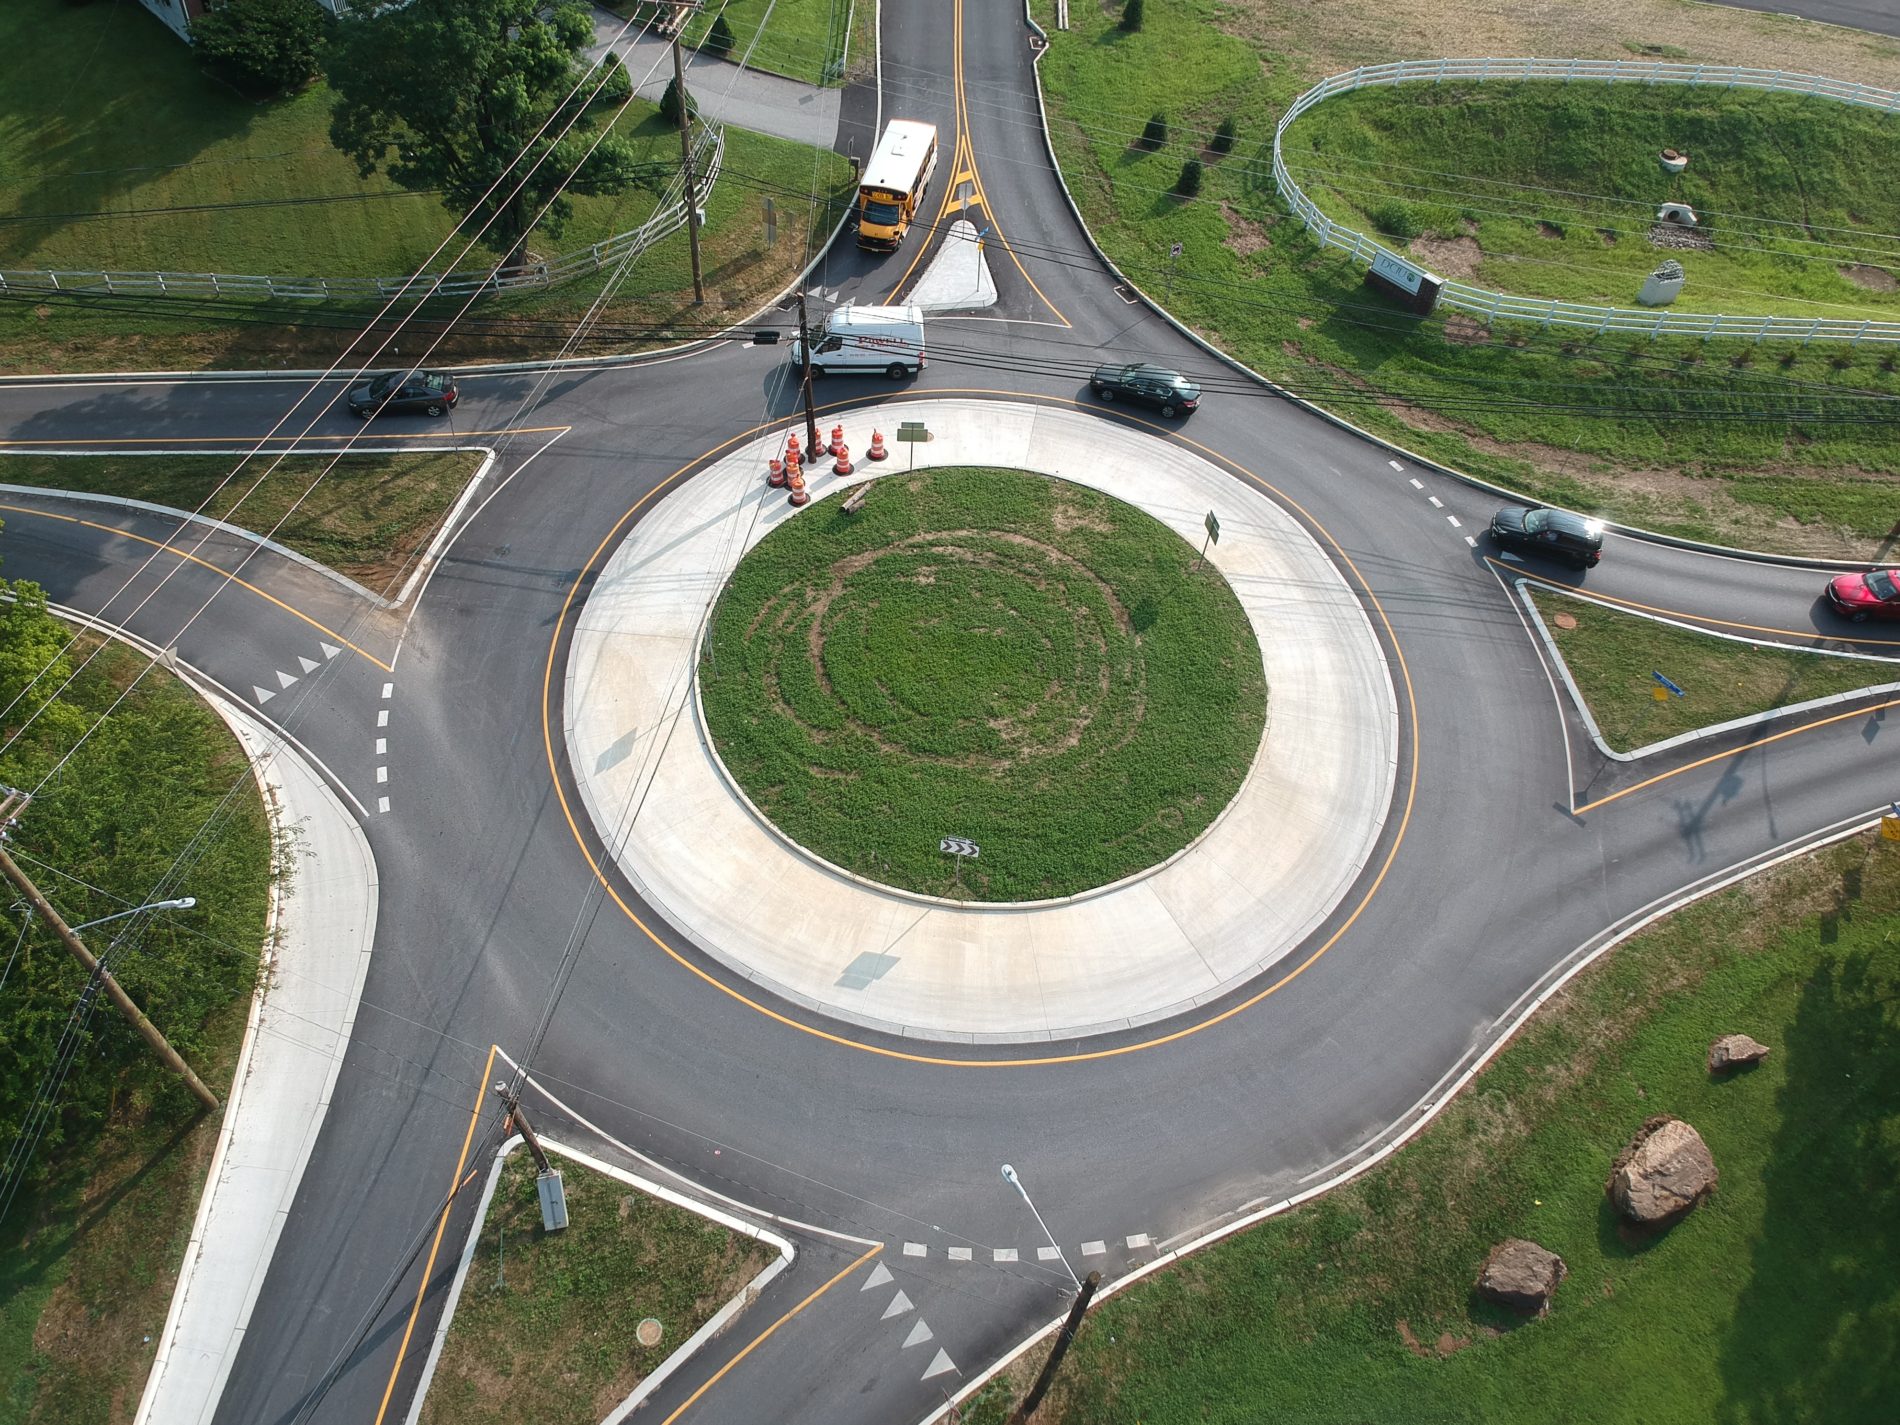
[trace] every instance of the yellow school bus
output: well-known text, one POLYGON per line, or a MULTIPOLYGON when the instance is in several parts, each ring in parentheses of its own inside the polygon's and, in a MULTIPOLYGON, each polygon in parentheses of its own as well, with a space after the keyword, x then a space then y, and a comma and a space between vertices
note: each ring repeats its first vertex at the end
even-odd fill
POLYGON ((937 130, 932 124, 900 119, 889 122, 862 175, 857 206, 858 244, 864 248, 886 252, 895 250, 916 214, 935 167, 937 152, 937 130))

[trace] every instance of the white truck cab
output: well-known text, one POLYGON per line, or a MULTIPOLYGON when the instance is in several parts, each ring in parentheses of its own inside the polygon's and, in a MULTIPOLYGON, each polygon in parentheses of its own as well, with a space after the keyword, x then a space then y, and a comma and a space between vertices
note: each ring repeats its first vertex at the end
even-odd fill
MULTIPOLYGON (((917 305, 877 306, 850 304, 836 308, 828 315, 822 332, 817 334, 810 357, 814 376, 835 372, 863 372, 880 371, 895 380, 918 373, 926 365, 923 313, 917 305)), ((793 341, 790 355, 793 366, 802 366, 806 358, 803 338, 793 341)))

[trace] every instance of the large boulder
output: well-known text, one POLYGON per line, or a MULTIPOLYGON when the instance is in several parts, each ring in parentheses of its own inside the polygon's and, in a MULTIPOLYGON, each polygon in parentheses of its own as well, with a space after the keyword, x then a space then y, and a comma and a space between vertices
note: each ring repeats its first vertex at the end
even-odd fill
POLYGON ((1725 1073, 1736 1068, 1758 1063, 1770 1053, 1770 1048, 1743 1034, 1728 1034, 1715 1039, 1708 1050, 1708 1069, 1711 1074, 1725 1073))
POLYGON ((1479 1293, 1490 1300, 1527 1315, 1544 1315, 1558 1286, 1567 1274, 1567 1268, 1561 1257, 1533 1242, 1522 1239, 1509 1239, 1494 1247, 1484 1262, 1478 1282, 1479 1293))
POLYGON ((1708 1148, 1694 1128, 1679 1120, 1664 1116, 1650 1119, 1615 1161, 1607 1190, 1615 1206, 1631 1223, 1651 1227, 1667 1225, 1685 1214, 1716 1187, 1719 1174, 1708 1148))

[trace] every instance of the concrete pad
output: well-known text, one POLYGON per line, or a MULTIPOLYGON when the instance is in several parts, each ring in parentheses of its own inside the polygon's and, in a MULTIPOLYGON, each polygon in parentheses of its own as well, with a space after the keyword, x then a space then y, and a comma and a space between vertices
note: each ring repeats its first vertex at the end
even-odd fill
POLYGON ((693 664, 717 590, 744 550, 797 511, 762 476, 790 429, 755 441, 700 473, 641 520, 609 560, 579 617, 565 674, 565 739, 585 805, 626 875, 664 916, 735 972, 829 1016, 919 1038, 991 1042, 1040 1041, 1153 1022, 1224 994, 1256 977, 1300 944, 1338 904, 1368 860, 1390 806, 1398 762, 1397 699, 1378 641, 1354 593, 1315 540, 1265 492, 1183 448, 1076 411, 1006 403, 933 401, 891 403, 841 418, 852 450, 868 450, 871 431, 923 419, 936 437, 842 479, 824 473, 811 482, 814 499, 917 465, 989 464, 1053 473, 1131 502, 1199 546, 1204 513, 1215 510, 1224 533, 1208 557, 1232 585, 1261 645, 1268 689, 1267 735, 1236 797, 1198 841, 1159 867, 1066 900, 1018 906, 954 904, 875 885, 796 847, 762 817, 724 773, 700 718, 693 664))
POLYGON ((933 258, 907 300, 928 313, 980 309, 995 305, 998 293, 977 230, 968 219, 957 219, 946 231, 933 258))

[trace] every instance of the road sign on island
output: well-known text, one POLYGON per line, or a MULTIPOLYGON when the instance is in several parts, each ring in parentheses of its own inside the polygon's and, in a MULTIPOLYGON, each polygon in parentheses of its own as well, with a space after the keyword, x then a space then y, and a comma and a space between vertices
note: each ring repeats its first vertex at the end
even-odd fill
POLYGON ((979 857, 980 849, 977 844, 967 838, 955 837, 945 837, 940 840, 940 851, 954 856, 974 859, 979 857))
POLYGON ((910 460, 910 468, 914 469, 915 444, 930 442, 934 438, 923 421, 907 421, 899 424, 895 438, 898 442, 907 444, 911 447, 910 460))
POLYGON ((1204 526, 1207 536, 1193 569, 1198 570, 1205 558, 1206 552, 1210 544, 1219 542, 1220 534, 1220 526, 1215 512, 1209 509, 1204 518, 1204 526))
POLYGON ((1880 828, 1882 837, 1887 841, 1900 842, 1900 801, 1890 805, 1890 812, 1881 818, 1880 828))
POLYGON ((1653 696, 1660 702, 1671 696, 1679 698, 1685 696, 1685 690, 1659 671, 1652 671, 1652 678, 1656 686, 1653 696))

